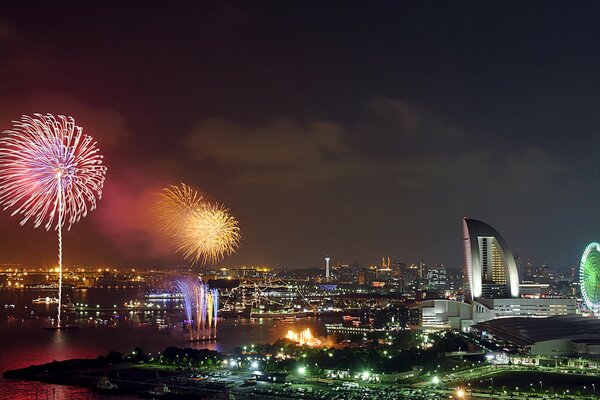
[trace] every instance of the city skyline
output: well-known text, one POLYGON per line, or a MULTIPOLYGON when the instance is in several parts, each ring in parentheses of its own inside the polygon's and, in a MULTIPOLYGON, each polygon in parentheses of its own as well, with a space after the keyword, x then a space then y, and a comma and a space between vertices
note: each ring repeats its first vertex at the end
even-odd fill
MULTIPOLYGON (((488 221, 505 235, 522 258, 559 267, 576 266, 584 244, 599 239, 594 216, 596 198, 600 197, 593 154, 600 123, 595 117, 595 84, 591 78, 600 65, 600 58, 586 46, 600 28, 594 23, 598 5, 582 3, 565 13, 560 6, 507 3, 494 6, 382 2, 367 8, 360 2, 348 2, 343 10, 330 4, 249 4, 205 5, 184 2, 167 7, 160 2, 148 2, 141 18, 136 5, 111 3, 91 14, 87 6, 74 3, 27 5, 13 4, 0 19, 1 73, 10 77, 0 89, 0 130, 9 128, 12 120, 36 112, 74 115, 101 144, 112 171, 97 210, 64 236, 69 244, 65 264, 162 265, 180 263, 154 234, 144 212, 150 193, 166 185, 189 182, 207 197, 227 204, 244 233, 239 252, 228 260, 227 265, 258 264, 293 267, 320 265, 324 256, 367 264, 384 256, 461 266, 460 220, 464 215, 488 221), (59 16, 70 23, 53 23, 49 15, 59 16)), ((43 265, 53 258, 53 239, 28 227, 18 230, 18 220, 0 215, 1 261, 43 265)))

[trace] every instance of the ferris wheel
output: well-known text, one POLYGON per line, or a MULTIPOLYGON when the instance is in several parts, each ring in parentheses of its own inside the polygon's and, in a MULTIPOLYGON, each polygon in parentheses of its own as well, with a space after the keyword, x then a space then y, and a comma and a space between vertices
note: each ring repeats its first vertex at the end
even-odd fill
POLYGON ((600 243, 593 242, 587 246, 582 256, 580 266, 579 277, 581 293, 586 306, 597 316, 599 315, 600 307, 600 243))

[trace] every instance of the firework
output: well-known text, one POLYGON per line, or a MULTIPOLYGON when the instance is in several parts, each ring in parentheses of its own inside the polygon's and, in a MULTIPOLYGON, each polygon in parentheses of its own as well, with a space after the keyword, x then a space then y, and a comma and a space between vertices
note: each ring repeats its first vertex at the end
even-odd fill
POLYGON ((203 197, 195 190, 183 183, 179 186, 171 185, 160 192, 155 209, 155 213, 159 229, 171 236, 177 236, 184 227, 192 214, 194 212, 202 206, 203 197))
POLYGON ((62 277, 62 228, 66 223, 69 228, 96 207, 96 199, 101 197, 106 170, 96 144, 91 137, 83 133, 83 129, 76 125, 72 117, 59 116, 34 114, 34 117, 22 116, 20 121, 13 121, 13 128, 3 132, 7 135, 0 139, 0 203, 5 210, 12 209, 12 215, 21 214, 21 226, 32 220, 35 228, 44 224, 45 229, 49 230, 54 227, 58 234, 59 284, 58 324, 60 328, 60 321, 62 277))
POLYGON ((190 337, 190 341, 199 341, 207 339, 215 339, 217 332, 217 324, 219 301, 219 294, 217 289, 210 289, 208 285, 200 281, 192 279, 178 280, 176 284, 179 291, 183 296, 185 314, 187 318, 185 322, 188 326, 190 337), (196 327, 196 335, 194 338, 193 323, 195 319, 196 327))
POLYGON ((229 214, 229 210, 223 206, 218 204, 204 204, 192 213, 184 224, 183 228, 175 238, 176 247, 176 251, 182 254, 184 258, 194 263, 200 262, 201 264, 214 263, 222 259, 225 255, 229 255, 235 252, 239 244, 240 236, 238 222, 229 214))
POLYGON ((307 328, 302 331, 298 333, 292 330, 288 330, 287 335, 286 333, 286 338, 301 345, 308 345, 314 347, 321 345, 321 341, 317 338, 312 335, 310 328, 307 328))
POLYGON ((159 229, 168 235, 177 253, 181 254, 184 258, 192 263, 199 263, 204 264, 217 262, 225 256, 233 253, 237 249, 240 238, 238 223, 229 213, 228 209, 221 205, 205 202, 202 197, 197 191, 182 183, 180 186, 170 186, 162 190, 158 198, 155 209, 155 214, 159 229))
POLYGON ((190 335, 190 340, 194 339, 193 338, 192 323, 193 316, 192 315, 194 305, 193 300, 194 300, 193 293, 193 286, 187 281, 177 281, 176 284, 177 288, 182 295, 184 301, 183 305, 186 317, 185 323, 188 324, 190 335))

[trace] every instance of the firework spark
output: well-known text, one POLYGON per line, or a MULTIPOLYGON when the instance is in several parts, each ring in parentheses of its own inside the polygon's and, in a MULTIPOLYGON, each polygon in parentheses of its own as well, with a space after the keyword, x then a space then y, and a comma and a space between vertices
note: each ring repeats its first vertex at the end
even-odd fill
POLYGON ((96 199, 101 197, 106 170, 96 144, 90 136, 83 133, 83 129, 76 125, 72 117, 59 116, 35 114, 33 117, 23 115, 20 121, 13 121, 13 128, 4 132, 7 136, 0 138, 0 202, 4 210, 13 209, 11 215, 22 214, 21 226, 31 219, 36 229, 43 224, 46 230, 57 229, 59 244, 59 290, 58 327, 60 322, 62 275, 62 227, 67 224, 69 228, 96 207, 96 199))
POLYGON ((176 280, 176 286, 183 297, 186 320, 183 322, 188 326, 190 337, 190 341, 197 341, 208 338, 216 339, 219 301, 219 293, 217 289, 211 289, 208 285, 200 280, 190 279, 176 280), (194 319, 196 324, 196 337, 194 337, 193 326, 194 319))
POLYGON ((160 192, 155 209, 155 213, 159 229, 171 236, 177 236, 185 226, 191 215, 202 206, 203 197, 195 190, 182 182, 179 186, 171 185, 160 192))
POLYGON ((288 330, 287 335, 286 333, 286 338, 301 345, 307 345, 313 347, 320 346, 322 343, 318 338, 314 337, 310 329, 311 328, 307 328, 302 331, 298 333, 292 330, 288 330))
POLYGON ((223 206, 218 204, 209 204, 207 203, 193 212, 179 235, 175 236, 175 241, 177 248, 177 252, 181 253, 184 258, 194 263, 200 262, 202 264, 211 263, 215 263, 222 259, 225 255, 229 255, 235 252, 239 245, 240 236, 238 222, 229 214, 229 210, 223 206))
POLYGON ((238 223, 224 206, 203 201, 203 197, 195 190, 183 183, 179 186, 170 186, 162 190, 157 201, 155 213, 159 229, 169 236, 177 253, 181 254, 185 259, 191 262, 204 264, 217 262, 225 256, 234 253, 238 246, 240 238, 238 223))

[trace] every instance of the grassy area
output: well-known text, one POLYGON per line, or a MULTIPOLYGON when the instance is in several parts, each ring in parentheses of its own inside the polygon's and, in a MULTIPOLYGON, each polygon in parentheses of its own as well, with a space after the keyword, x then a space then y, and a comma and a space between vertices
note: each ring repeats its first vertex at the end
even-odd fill
POLYGON ((580 375, 538 371, 502 371, 483 378, 476 378, 468 381, 471 388, 488 389, 493 385, 493 389, 500 390, 516 391, 543 393, 561 393, 566 392, 592 395, 594 390, 593 384, 596 386, 597 394, 600 394, 600 377, 596 376, 580 375))

